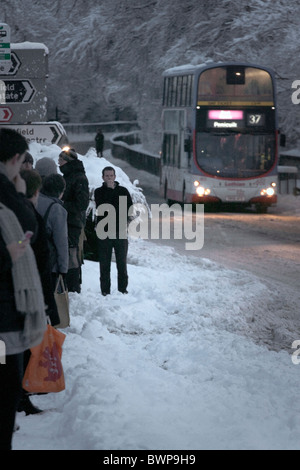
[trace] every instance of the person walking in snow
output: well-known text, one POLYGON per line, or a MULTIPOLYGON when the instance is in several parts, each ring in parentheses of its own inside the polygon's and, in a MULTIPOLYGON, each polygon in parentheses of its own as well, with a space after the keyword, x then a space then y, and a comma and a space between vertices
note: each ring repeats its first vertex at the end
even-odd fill
POLYGON ((68 229, 69 261, 68 272, 66 278, 66 283, 69 291, 81 293, 81 265, 83 261, 80 251, 80 237, 85 226, 86 218, 86 213, 89 203, 89 184, 82 161, 79 160, 77 154, 74 149, 68 147, 64 147, 59 155, 58 163, 66 183, 66 187, 62 199, 68 214, 67 219, 68 229))
POLYGON ((102 132, 102 129, 98 129, 97 133, 95 137, 95 143, 97 155, 97 157, 103 157, 104 140, 104 136, 102 132))
POLYGON ((129 215, 129 210, 133 204, 131 196, 127 189, 119 184, 116 180, 116 175, 113 167, 108 166, 103 169, 102 173, 103 183, 101 187, 95 189, 94 196, 98 215, 96 219, 97 225, 97 236, 98 252, 100 267, 100 287, 102 295, 107 296, 111 291, 111 267, 112 251, 114 250, 116 261, 118 276, 118 289, 122 294, 127 294, 128 279, 127 266, 128 241, 127 234, 127 226, 130 219, 129 215), (112 209, 114 221, 114 234, 108 226, 101 227, 101 220, 104 223, 109 211, 109 206, 112 209), (120 219, 121 197, 125 198, 124 211, 120 219))

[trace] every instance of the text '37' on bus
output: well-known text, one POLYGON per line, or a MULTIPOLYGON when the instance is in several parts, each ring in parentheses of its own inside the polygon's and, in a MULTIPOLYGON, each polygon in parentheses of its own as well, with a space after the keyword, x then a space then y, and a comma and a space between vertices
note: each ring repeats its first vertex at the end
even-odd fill
POLYGON ((167 201, 178 201, 184 203, 237 203, 255 206, 258 211, 265 212, 269 206, 277 202, 278 133, 274 75, 272 71, 257 65, 234 63, 220 63, 207 65, 175 67, 164 72, 163 107, 162 119, 163 135, 160 183, 160 193, 167 201))

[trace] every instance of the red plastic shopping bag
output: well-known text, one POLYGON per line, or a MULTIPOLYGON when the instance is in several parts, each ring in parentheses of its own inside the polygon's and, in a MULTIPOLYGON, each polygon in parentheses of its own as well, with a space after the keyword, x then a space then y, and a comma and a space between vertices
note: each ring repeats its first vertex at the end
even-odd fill
POLYGON ((43 341, 37 346, 31 348, 31 354, 23 379, 23 388, 27 391, 33 393, 40 393, 59 392, 65 389, 65 382, 63 368, 61 360, 62 354, 62 346, 66 335, 60 331, 57 330, 48 324, 44 336, 43 341))

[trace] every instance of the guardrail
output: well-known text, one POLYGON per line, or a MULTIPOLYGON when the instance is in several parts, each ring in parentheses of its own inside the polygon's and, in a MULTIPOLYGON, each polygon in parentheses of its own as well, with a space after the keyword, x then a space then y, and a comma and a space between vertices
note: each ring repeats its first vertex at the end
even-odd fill
POLYGON ((160 156, 147 151, 142 147, 140 137, 140 131, 133 131, 125 134, 115 134, 110 139, 112 155, 116 158, 127 161, 130 165, 138 169, 144 170, 155 175, 160 175, 160 156))
POLYGON ((86 133, 96 134, 97 131, 100 127, 104 133, 108 132, 107 133, 123 131, 126 132, 136 129, 140 129, 139 125, 137 121, 112 121, 108 122, 104 122, 84 123, 64 123, 63 125, 67 133, 73 134, 86 133))

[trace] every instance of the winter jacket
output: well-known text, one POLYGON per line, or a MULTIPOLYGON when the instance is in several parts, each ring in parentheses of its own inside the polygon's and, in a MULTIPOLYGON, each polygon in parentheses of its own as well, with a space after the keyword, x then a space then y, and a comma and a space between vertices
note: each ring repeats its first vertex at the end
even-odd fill
MULTIPOLYGON (((24 316, 16 310, 14 295, 14 290, 11 271, 12 265, 12 261, 1 234, 1 226, 0 229, 0 332, 21 331, 24 326, 24 316)), ((38 231, 36 218, 30 202, 26 199, 25 195, 16 191, 15 187, 4 174, 0 174, 0 201, 14 212, 20 223, 24 232, 28 230, 35 232, 31 240, 33 242, 36 240, 38 231)))
POLYGON ((41 192, 39 195, 37 209, 38 213, 44 218, 49 207, 49 210, 46 222, 46 232, 47 232, 51 263, 51 272, 60 273, 64 274, 68 272, 68 257, 69 259, 68 247, 67 212, 61 200, 57 198, 44 195, 41 192))
POLYGON ((104 142, 104 137, 103 133, 97 133, 95 138, 96 150, 98 152, 102 151, 103 150, 104 142))
POLYGON ((82 161, 78 160, 73 160, 61 166, 60 169, 63 174, 66 184, 66 188, 62 199, 68 214, 67 220, 68 226, 68 231, 69 247, 78 246, 81 231, 85 224, 86 213, 89 203, 89 186, 82 161))
MULTIPOLYGON (((113 206, 115 210, 116 224, 116 238, 124 238, 127 231, 127 225, 130 219, 129 214, 129 208, 133 205, 131 197, 129 191, 125 187, 120 185, 116 180, 114 189, 108 187, 106 183, 104 182, 101 187, 95 189, 94 196, 95 200, 96 208, 103 204, 109 204, 113 206), (120 205, 122 203, 120 199, 121 196, 126 197, 124 205, 124 211, 127 213, 122 213, 123 218, 121 223, 120 217, 120 205)), ((104 214, 96 217, 96 222, 97 224, 108 215, 106 211, 104 214)), ((123 209, 122 205, 121 209, 123 209)))
POLYGON ((32 248, 34 252, 43 290, 44 300, 47 307, 46 309, 46 313, 49 317, 52 325, 57 325, 60 321, 54 296, 52 285, 51 269, 50 260, 50 252, 47 241, 47 234, 45 225, 43 219, 33 206, 36 217, 38 224, 38 234, 34 243, 32 244, 32 248))

